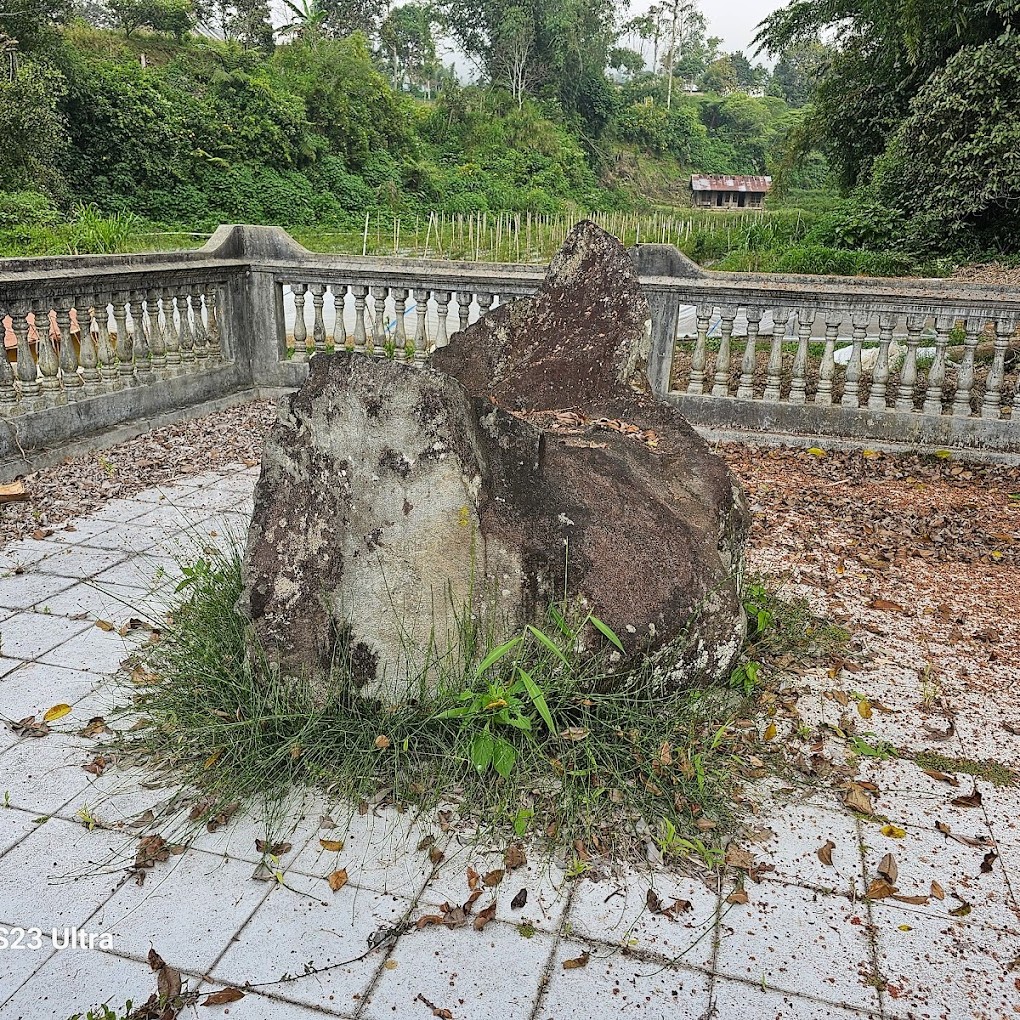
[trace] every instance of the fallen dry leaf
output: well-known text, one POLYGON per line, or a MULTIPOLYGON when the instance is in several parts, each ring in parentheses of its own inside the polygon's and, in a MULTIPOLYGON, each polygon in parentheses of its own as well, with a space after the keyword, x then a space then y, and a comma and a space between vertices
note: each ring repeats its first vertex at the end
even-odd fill
POLYGON ((865 894, 867 899, 876 900, 892 896, 897 892, 896 887, 884 879, 880 878, 872 881, 865 894))
POLYGON ((873 814, 874 808, 870 794, 861 784, 851 783, 843 793, 843 804, 852 810, 867 814, 873 814))
POLYGON ((483 884, 488 887, 493 887, 501 883, 506 872, 502 869, 496 869, 487 873, 482 879, 483 884))
POLYGON ((580 969, 586 967, 590 958, 590 954, 587 951, 580 956, 572 959, 564 960, 561 967, 566 970, 580 969))
POLYGON ((883 611, 904 612, 904 607, 898 603, 893 601, 880 598, 874 598, 867 604, 871 608, 883 611))
POLYGON ((878 875, 887 880, 891 885, 895 885, 898 875, 898 866, 892 854, 886 853, 881 860, 877 868, 878 875))
POLYGON ((115 630, 115 627, 113 623, 104 619, 97 619, 95 622, 95 626, 106 632, 111 632, 115 630))
POLYGON ((933 880, 930 887, 931 896, 941 901, 945 899, 945 894, 943 888, 938 882, 933 880))
POLYGON ((528 894, 526 888, 522 888, 513 898, 511 901, 511 909, 516 910, 523 909, 527 902, 528 894))
POLYGON ((107 725, 103 716, 97 716, 91 718, 86 725, 78 733, 79 736, 92 738, 112 732, 107 725))
POLYGON ((906 830, 891 823, 887 823, 881 827, 880 831, 883 836, 894 839, 903 839, 906 835, 906 830))
POLYGON ((749 871, 754 867, 754 856, 747 851, 733 846, 727 848, 725 859, 725 863, 730 866, 740 870, 749 871))
POLYGON ((749 902, 749 897, 747 893, 744 889, 735 889, 727 898, 727 902, 733 904, 745 904, 749 902))
POLYGON ((327 877, 327 881, 332 891, 335 892, 343 888, 348 882, 348 874, 346 869, 338 869, 333 872, 327 877))
POLYGON ((327 851, 332 852, 338 852, 342 851, 345 845, 345 841, 341 840, 333 840, 320 838, 319 841, 322 848, 327 851))
POLYGON ((228 987, 217 992, 210 994, 201 1003, 202 1006, 214 1006, 230 1004, 243 998, 245 993, 234 987, 228 987))
POLYGON ((981 806, 982 802, 982 796, 975 783, 971 793, 957 797, 951 800, 951 804, 958 807, 969 808, 977 808, 981 806))
POLYGON ((23 718, 16 722, 11 720, 8 724, 9 727, 16 735, 36 738, 40 738, 47 735, 51 732, 49 727, 45 722, 37 721, 34 715, 23 718))
POLYGON ((479 912, 475 918, 473 925, 474 930, 478 931, 482 931, 485 927, 495 916, 497 904, 494 900, 490 905, 479 912))
POLYGON ((934 769, 923 769, 923 773, 937 781, 942 782, 954 787, 960 786, 959 780, 954 776, 934 769))
POLYGON ((833 866, 832 856, 832 852, 835 847, 835 843, 831 840, 827 840, 825 844, 816 850, 816 854, 821 862, 825 865, 829 866, 833 866))
POLYGON ((65 703, 61 703, 53 706, 46 711, 43 717, 44 723, 49 723, 58 720, 62 718, 71 712, 71 706, 65 703))
POLYGON ((374 747, 381 750, 388 748, 391 743, 390 739, 384 735, 380 735, 375 738, 374 747))
POLYGON ((288 842, 277 842, 273 843, 260 839, 256 839, 255 844, 256 849, 259 853, 266 854, 277 857, 290 852, 292 849, 292 844, 288 842))
POLYGON ((506 869, 509 871, 517 870, 527 864, 527 859, 523 848, 517 844, 512 844, 505 852, 505 859, 506 869))
POLYGON ((586 738, 590 731, 582 727, 567 727, 559 731, 559 736, 566 741, 577 742, 586 738))

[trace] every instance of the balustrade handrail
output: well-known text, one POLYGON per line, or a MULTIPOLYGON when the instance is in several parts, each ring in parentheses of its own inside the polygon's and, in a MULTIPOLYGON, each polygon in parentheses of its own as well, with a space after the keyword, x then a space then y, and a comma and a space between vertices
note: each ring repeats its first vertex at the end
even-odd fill
MULTIPOLYGON (((545 279, 545 266, 314 253, 302 247, 280 228, 232 226, 220 228, 201 249, 125 255, 43 257, 0 261, 0 323, 9 357, 0 358, 0 464, 17 450, 49 446, 129 419, 243 390, 279 390, 301 385, 311 356, 339 347, 416 362, 496 304, 533 293, 545 279)), ((652 348, 649 371, 653 389, 697 423, 716 427, 985 447, 1020 452, 1019 352, 1020 290, 955 280, 722 274, 702 270, 668 245, 643 244, 631 250, 652 315, 652 348), (849 362, 837 364, 837 351, 849 347, 849 362)))

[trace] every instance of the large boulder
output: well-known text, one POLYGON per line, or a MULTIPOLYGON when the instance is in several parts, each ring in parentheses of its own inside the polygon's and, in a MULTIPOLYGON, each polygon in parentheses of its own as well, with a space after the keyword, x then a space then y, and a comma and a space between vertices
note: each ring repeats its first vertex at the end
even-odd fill
MULTIPOLYGON (((617 240, 586 221, 573 230, 536 297, 502 305, 460 334, 425 369, 343 353, 314 357, 307 383, 289 399, 266 445, 246 553, 242 605, 267 656, 288 674, 308 677, 320 691, 331 668, 342 661, 360 692, 392 701, 463 667, 465 629, 487 645, 544 616, 549 603, 567 598, 574 612, 595 614, 619 635, 626 651, 617 661, 620 672, 643 656, 653 656, 662 688, 716 679, 731 670, 746 632, 739 591, 749 512, 731 473, 673 408, 650 397, 646 381, 650 318, 629 256, 617 240)), ((605 645, 599 632, 590 626, 581 639, 592 650, 605 645)))

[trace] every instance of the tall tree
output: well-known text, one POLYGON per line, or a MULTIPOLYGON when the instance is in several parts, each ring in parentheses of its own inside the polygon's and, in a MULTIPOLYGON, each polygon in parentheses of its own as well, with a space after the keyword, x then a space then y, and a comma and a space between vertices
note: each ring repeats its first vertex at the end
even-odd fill
POLYGON ((859 185, 874 187, 883 201, 911 218, 911 228, 935 240, 949 227, 958 235, 1013 237, 1012 246, 1020 248, 1020 166, 1017 159, 1020 92, 1016 87, 1017 39, 1020 28, 1020 0, 990 0, 948 4, 941 0, 795 0, 763 21, 756 41, 774 55, 823 37, 831 41, 832 51, 822 68, 805 125, 805 144, 817 143, 828 156, 845 190, 859 185))
POLYGON ((398 89, 410 85, 421 89, 430 98, 437 71, 437 47, 434 31, 437 21, 434 9, 430 6, 418 3, 407 3, 391 10, 381 24, 379 31, 379 38, 389 64, 394 84, 398 89))
POLYGON ((612 114, 614 97, 605 76, 609 61, 609 52, 616 39, 616 0, 441 0, 449 29, 466 53, 477 61, 490 81, 504 80, 508 47, 516 46, 520 58, 522 43, 533 30, 526 76, 534 82, 536 70, 542 75, 543 91, 558 99, 567 115, 578 120, 589 138, 598 137, 612 114))

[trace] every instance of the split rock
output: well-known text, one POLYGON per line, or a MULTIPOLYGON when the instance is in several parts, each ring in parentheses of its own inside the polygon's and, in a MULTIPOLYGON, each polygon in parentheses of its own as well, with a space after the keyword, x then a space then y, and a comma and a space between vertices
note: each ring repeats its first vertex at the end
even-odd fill
MULTIPOLYGON (((619 636, 625 648, 620 671, 651 654, 663 689, 724 677, 734 664, 747 629, 739 593, 749 512, 735 478, 675 409, 649 396, 646 378, 650 316, 629 256, 618 241, 589 222, 573 230, 535 298, 507 303, 463 331, 424 368, 342 353, 313 357, 308 382, 290 398, 267 442, 246 553, 241 603, 267 656, 289 675, 307 676, 322 694, 331 665, 341 660, 359 691, 394 702, 413 695, 422 676, 434 684, 438 669, 462 669, 461 627, 470 620, 490 647, 528 622, 543 621, 548 605, 567 594, 572 609, 597 616, 619 636)), ((591 625, 580 637, 587 649, 613 651, 591 625)))

